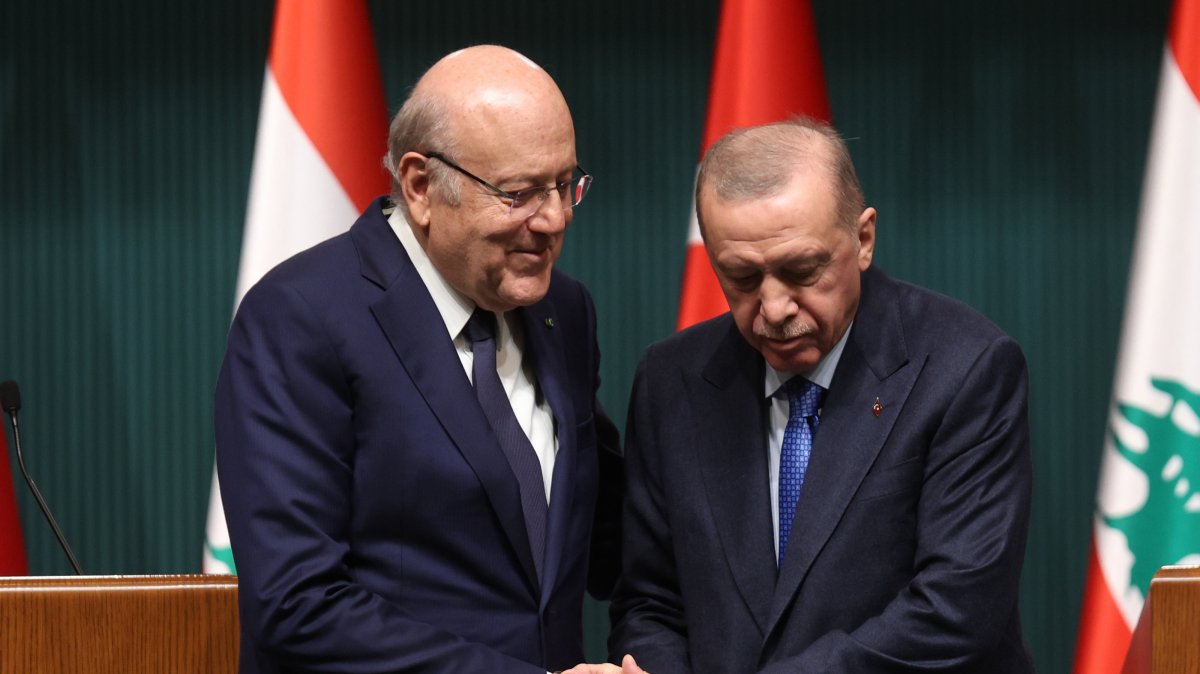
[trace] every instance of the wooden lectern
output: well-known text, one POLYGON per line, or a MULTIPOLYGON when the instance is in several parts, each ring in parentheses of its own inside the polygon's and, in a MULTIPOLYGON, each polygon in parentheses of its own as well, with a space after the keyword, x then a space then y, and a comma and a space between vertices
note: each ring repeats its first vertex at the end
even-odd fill
POLYGON ((1156 573, 1151 582, 1150 591, 1140 617, 1121 674, 1195 674, 1200 671, 1200 566, 1165 566, 1156 573))
POLYGON ((189 673, 234 674, 237 670, 239 635, 236 576, 218 575, 181 575, 169 576, 0 577, 0 672, 51 672, 65 674, 185 674, 189 673))

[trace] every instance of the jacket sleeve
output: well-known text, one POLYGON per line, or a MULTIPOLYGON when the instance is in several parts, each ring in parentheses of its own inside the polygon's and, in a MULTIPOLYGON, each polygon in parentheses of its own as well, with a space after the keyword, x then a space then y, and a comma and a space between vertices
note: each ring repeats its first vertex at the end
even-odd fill
POLYGON ((610 599, 620 571, 622 543, 621 515, 625 494, 625 484, 622 449, 618 429, 605 410, 597 395, 600 384, 600 351, 598 343, 594 302, 585 288, 579 284, 581 304, 586 313, 586 339, 580 341, 591 346, 588 374, 593 383, 593 414, 596 432, 599 489, 597 495, 591 532, 589 566, 587 586, 589 594, 600 601, 610 599))
POLYGON ((671 527, 663 497, 661 466, 655 453, 657 446, 653 439, 654 420, 647 374, 647 355, 639 364, 635 378, 626 428, 625 461, 627 495, 623 522, 624 543, 622 573, 610 611, 613 627, 609 640, 610 660, 618 664, 625 653, 633 653, 642 669, 655 674, 690 673, 684 613, 671 537, 671 527))

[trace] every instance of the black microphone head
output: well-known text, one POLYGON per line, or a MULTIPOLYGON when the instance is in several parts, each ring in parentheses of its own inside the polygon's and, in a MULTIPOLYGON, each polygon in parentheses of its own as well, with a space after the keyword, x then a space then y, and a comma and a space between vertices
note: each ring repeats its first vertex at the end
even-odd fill
POLYGON ((21 409, 21 401, 19 388, 16 382, 12 380, 8 380, 0 383, 0 407, 6 412, 11 414, 17 412, 21 409))

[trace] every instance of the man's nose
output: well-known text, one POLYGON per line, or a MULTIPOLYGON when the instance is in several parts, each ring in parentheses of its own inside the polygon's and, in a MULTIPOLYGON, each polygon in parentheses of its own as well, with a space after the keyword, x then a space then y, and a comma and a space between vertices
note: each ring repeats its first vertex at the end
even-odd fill
POLYGON ((562 232, 570 221, 572 216, 572 208, 564 206, 565 202, 557 190, 548 190, 546 197, 540 202, 535 210, 526 221, 531 230, 541 233, 554 234, 562 232))
POLYGON ((798 307, 789 286, 773 276, 769 275, 763 279, 759 289, 760 301, 760 314, 770 325, 783 325, 798 314, 798 307))

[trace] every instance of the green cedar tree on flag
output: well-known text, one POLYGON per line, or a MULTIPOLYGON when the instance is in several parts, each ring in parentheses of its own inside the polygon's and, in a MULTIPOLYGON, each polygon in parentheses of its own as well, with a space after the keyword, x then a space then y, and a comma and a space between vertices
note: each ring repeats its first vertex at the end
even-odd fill
MULTIPOLYGON (((10 457, 7 449, 5 429, 0 428, 0 576, 19 576, 27 574, 27 561, 11 471, 10 457)), ((4 423, 0 418, 0 426, 4 423)))
MULTIPOLYGON (((388 178, 380 163, 386 147, 387 112, 368 14, 364 0, 279 0, 276 5, 272 38, 265 75, 234 306, 262 275, 285 258, 347 229, 375 197, 388 191, 388 178)), ((214 472, 202 566, 206 573, 232 573, 235 569, 217 478, 214 472)))
POLYGON ((1200 564, 1200 275, 1196 270, 1200 260, 1200 0, 1176 0, 1163 61, 1139 218, 1104 449, 1074 674, 1118 674, 1154 574, 1162 565, 1200 564))
MULTIPOLYGON (((724 134, 736 128, 778 121, 800 114, 828 121, 830 117, 813 15, 808 0, 724 0, 720 14, 701 155, 724 134)), ((681 329, 725 312, 729 309, 704 249, 693 203, 677 325, 681 329)))

